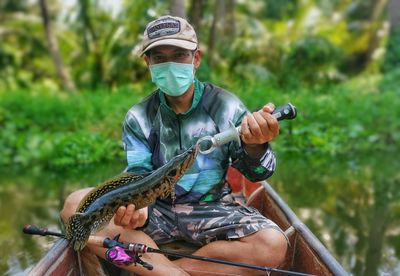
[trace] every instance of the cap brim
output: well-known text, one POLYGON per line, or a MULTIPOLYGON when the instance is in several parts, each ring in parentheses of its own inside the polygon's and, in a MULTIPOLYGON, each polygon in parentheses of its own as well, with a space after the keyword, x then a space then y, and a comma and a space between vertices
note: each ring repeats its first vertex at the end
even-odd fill
POLYGON ((195 50, 197 47, 197 43, 185 40, 179 39, 173 38, 175 39, 164 39, 156 41, 146 47, 146 48, 141 51, 140 56, 142 56, 145 52, 158 46, 165 45, 174 46, 189 50, 195 50))

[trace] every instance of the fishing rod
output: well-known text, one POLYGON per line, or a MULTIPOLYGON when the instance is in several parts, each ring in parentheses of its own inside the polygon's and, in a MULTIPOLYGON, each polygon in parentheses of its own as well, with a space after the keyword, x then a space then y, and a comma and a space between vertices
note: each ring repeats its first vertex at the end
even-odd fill
MULTIPOLYGON (((187 254, 166 250, 157 249, 146 246, 148 245, 137 243, 124 243, 119 241, 120 234, 113 238, 113 239, 95 236, 89 236, 88 244, 101 246, 107 249, 105 256, 107 260, 114 264, 121 266, 127 266, 133 264, 139 264, 149 270, 153 269, 152 265, 143 261, 140 257, 145 253, 157 253, 173 257, 188 258, 202 261, 234 266, 268 272, 272 272, 283 273, 287 275, 300 276, 314 276, 310 274, 280 269, 237 262, 223 260, 201 256, 187 254)), ((42 228, 32 225, 25 225, 23 229, 23 233, 32 235, 51 236, 55 236, 65 238, 64 234, 57 232, 50 231, 46 228, 42 228)))

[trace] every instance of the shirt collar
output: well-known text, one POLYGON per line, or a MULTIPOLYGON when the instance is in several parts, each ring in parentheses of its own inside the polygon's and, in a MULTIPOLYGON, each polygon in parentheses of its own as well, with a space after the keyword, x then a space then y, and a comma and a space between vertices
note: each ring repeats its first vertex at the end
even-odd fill
MULTIPOLYGON (((199 103, 204 91, 204 84, 201 82, 196 78, 195 77, 194 84, 194 91, 192 103, 191 107, 185 112, 179 114, 179 115, 184 117, 190 115, 195 108, 196 108, 199 103)), ((169 113, 176 115, 175 113, 170 106, 168 106, 165 96, 165 95, 160 89, 158 92, 159 94, 161 106, 165 108, 169 113)))

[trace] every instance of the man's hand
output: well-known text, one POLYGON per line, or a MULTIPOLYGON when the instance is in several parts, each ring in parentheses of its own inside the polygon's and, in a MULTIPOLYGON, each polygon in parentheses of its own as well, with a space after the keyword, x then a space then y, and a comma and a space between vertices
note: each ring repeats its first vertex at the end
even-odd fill
POLYGON ((141 208, 143 209, 136 210, 134 204, 129 204, 127 207, 123 206, 119 207, 114 217, 114 223, 119 226, 121 226, 125 228, 130 228, 134 229, 138 227, 140 227, 144 225, 148 217, 148 209, 147 207, 141 208))
POLYGON ((260 145, 273 140, 279 133, 279 127, 277 119, 273 116, 271 114, 276 107, 271 103, 267 103, 263 108, 256 112, 248 113, 243 119, 241 125, 241 140, 247 145, 260 145))

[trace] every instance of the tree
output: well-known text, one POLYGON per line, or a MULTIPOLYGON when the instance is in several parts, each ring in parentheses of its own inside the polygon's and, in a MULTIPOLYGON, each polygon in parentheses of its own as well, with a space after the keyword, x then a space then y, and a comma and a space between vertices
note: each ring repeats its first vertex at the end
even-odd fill
POLYGON ((46 0, 39 0, 40 9, 47 40, 48 45, 48 49, 53 61, 62 88, 68 91, 72 91, 76 88, 70 77, 68 72, 64 66, 61 57, 57 40, 53 32, 49 16, 46 0))
POLYGON ((178 16, 184 18, 186 17, 184 2, 183 0, 171 0, 170 2, 170 6, 169 8, 170 14, 174 16, 178 16))
POLYGON ((236 33, 235 14, 235 0, 228 0, 226 1, 225 12, 225 20, 223 28, 224 28, 224 34, 226 34, 224 37, 224 43, 226 43, 229 45, 234 41, 236 33))
POLYGON ((372 60, 373 54, 378 47, 381 40, 380 31, 384 23, 384 17, 388 0, 354 0, 347 10, 347 18, 349 27, 355 36, 356 35, 361 38, 366 38, 364 43, 366 47, 357 51, 351 55, 346 62, 345 66, 341 66, 349 73, 359 73, 366 69, 372 60))
POLYGON ((192 0, 189 13, 190 22, 197 32, 198 39, 200 40, 200 27, 201 21, 203 17, 204 11, 204 4, 205 4, 203 0, 192 0))
POLYGON ((91 66, 91 87, 96 88, 98 84, 103 82, 104 77, 104 73, 103 58, 99 44, 99 37, 94 26, 93 22, 95 17, 93 13, 91 13, 91 7, 90 0, 82 0, 78 1, 80 6, 79 17, 82 25, 83 33, 83 43, 85 52, 87 56, 92 56, 93 60, 91 66))
POLYGON ((223 24, 225 12, 225 4, 224 0, 217 0, 215 4, 217 6, 214 8, 213 19, 209 35, 208 44, 208 63, 211 68, 213 67, 214 59, 214 54, 217 43, 221 33, 220 31, 223 24))
POLYGON ((369 39, 367 51, 368 63, 371 62, 372 57, 375 50, 379 47, 380 39, 379 32, 383 24, 383 22, 382 18, 385 13, 385 12, 387 5, 388 0, 374 0, 373 2, 371 15, 370 20, 370 39, 369 39))
POLYGON ((388 72, 396 68, 400 68, 400 47, 399 49, 400 41, 400 0, 390 0, 388 7, 388 14, 390 26, 389 37, 386 49, 386 53, 383 65, 382 66, 382 72, 388 72))

